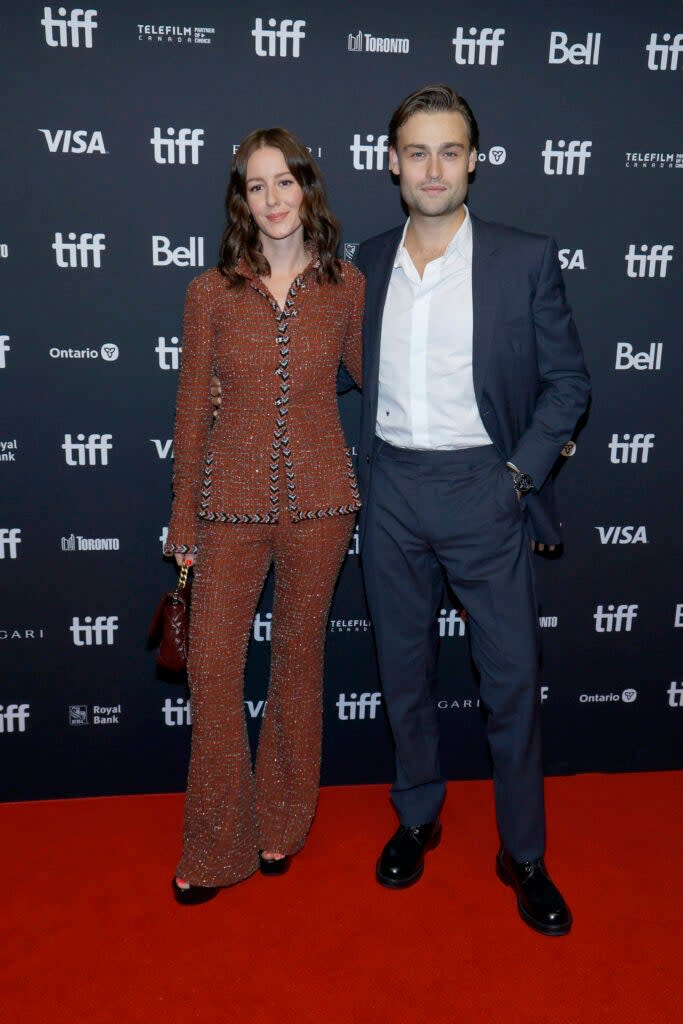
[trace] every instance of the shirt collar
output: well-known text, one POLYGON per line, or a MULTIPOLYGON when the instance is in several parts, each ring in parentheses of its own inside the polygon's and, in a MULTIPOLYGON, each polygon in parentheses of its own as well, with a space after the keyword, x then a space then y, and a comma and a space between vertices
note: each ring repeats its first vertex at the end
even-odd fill
MULTIPOLYGON (((471 220, 467 206, 463 205, 465 213, 464 220, 451 239, 447 246, 442 258, 447 258, 456 253, 466 260, 471 262, 472 254, 472 227, 471 220)), ((404 254, 409 256, 405 247, 405 239, 410 221, 409 217, 405 224, 399 245, 396 252, 393 268, 401 267, 404 254)))

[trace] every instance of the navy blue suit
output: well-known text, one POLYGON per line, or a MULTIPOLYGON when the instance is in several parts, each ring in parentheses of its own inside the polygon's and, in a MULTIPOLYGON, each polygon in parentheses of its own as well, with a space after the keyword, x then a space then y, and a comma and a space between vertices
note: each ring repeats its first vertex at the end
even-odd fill
POLYGON ((551 239, 483 221, 472 215, 473 373, 476 404, 493 445, 450 452, 397 449, 376 438, 381 327, 388 286, 402 232, 401 226, 361 244, 356 261, 367 280, 364 332, 364 383, 358 467, 363 506, 360 526, 362 562, 386 705, 396 744, 396 778, 391 795, 403 824, 418 825, 436 819, 445 789, 438 761, 438 725, 434 699, 436 660, 436 618, 445 575, 467 610, 472 654, 481 677, 481 699, 487 711, 487 733, 492 755, 498 825, 503 843, 518 861, 530 860, 543 854, 544 820, 537 677, 538 663, 538 620, 529 539, 559 544, 561 537, 550 472, 587 404, 590 388, 579 339, 565 296, 556 247, 551 239), (508 460, 533 478, 534 490, 518 502, 506 464, 508 460))

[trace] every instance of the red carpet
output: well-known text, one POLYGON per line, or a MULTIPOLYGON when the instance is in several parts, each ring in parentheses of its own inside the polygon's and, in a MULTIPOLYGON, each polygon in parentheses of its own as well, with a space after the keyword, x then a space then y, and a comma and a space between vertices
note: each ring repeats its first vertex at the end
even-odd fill
POLYGON ((5 1022, 45 1024, 225 1021, 255 1024, 421 1024, 427 1022, 506 1024, 675 1024, 683 1019, 680 1002, 683 971, 683 901, 680 877, 683 864, 683 773, 551 778, 546 785, 551 832, 547 862, 573 909, 575 924, 570 937, 550 940, 532 932, 518 918, 512 894, 496 879, 493 866, 496 849, 490 782, 452 783, 444 815, 444 839, 429 857, 424 879, 410 891, 388 892, 374 883, 375 857, 395 823, 383 786, 325 789, 309 843, 284 878, 252 877, 201 908, 176 907, 168 886, 178 848, 182 802, 176 795, 2 805, 3 950, 0 959, 0 1001, 5 1022))

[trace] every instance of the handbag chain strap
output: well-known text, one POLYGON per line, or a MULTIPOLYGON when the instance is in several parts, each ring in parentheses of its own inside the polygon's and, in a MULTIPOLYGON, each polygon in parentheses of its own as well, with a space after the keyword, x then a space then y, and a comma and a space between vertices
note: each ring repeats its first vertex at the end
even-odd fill
POLYGON ((185 586, 187 582, 189 571, 189 567, 187 564, 183 564, 180 570, 176 588, 177 591, 182 590, 185 586))

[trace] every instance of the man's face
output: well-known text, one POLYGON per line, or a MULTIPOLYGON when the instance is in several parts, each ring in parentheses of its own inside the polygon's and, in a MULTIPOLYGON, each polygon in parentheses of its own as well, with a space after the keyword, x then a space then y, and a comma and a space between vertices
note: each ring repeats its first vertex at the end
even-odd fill
POLYGON ((430 217, 447 216, 455 212, 464 202, 468 187, 468 176, 476 168, 477 152, 470 146, 467 125, 462 115, 456 112, 419 112, 410 117, 398 131, 397 148, 390 147, 389 163, 392 173, 400 176, 401 195, 409 210, 430 217))

